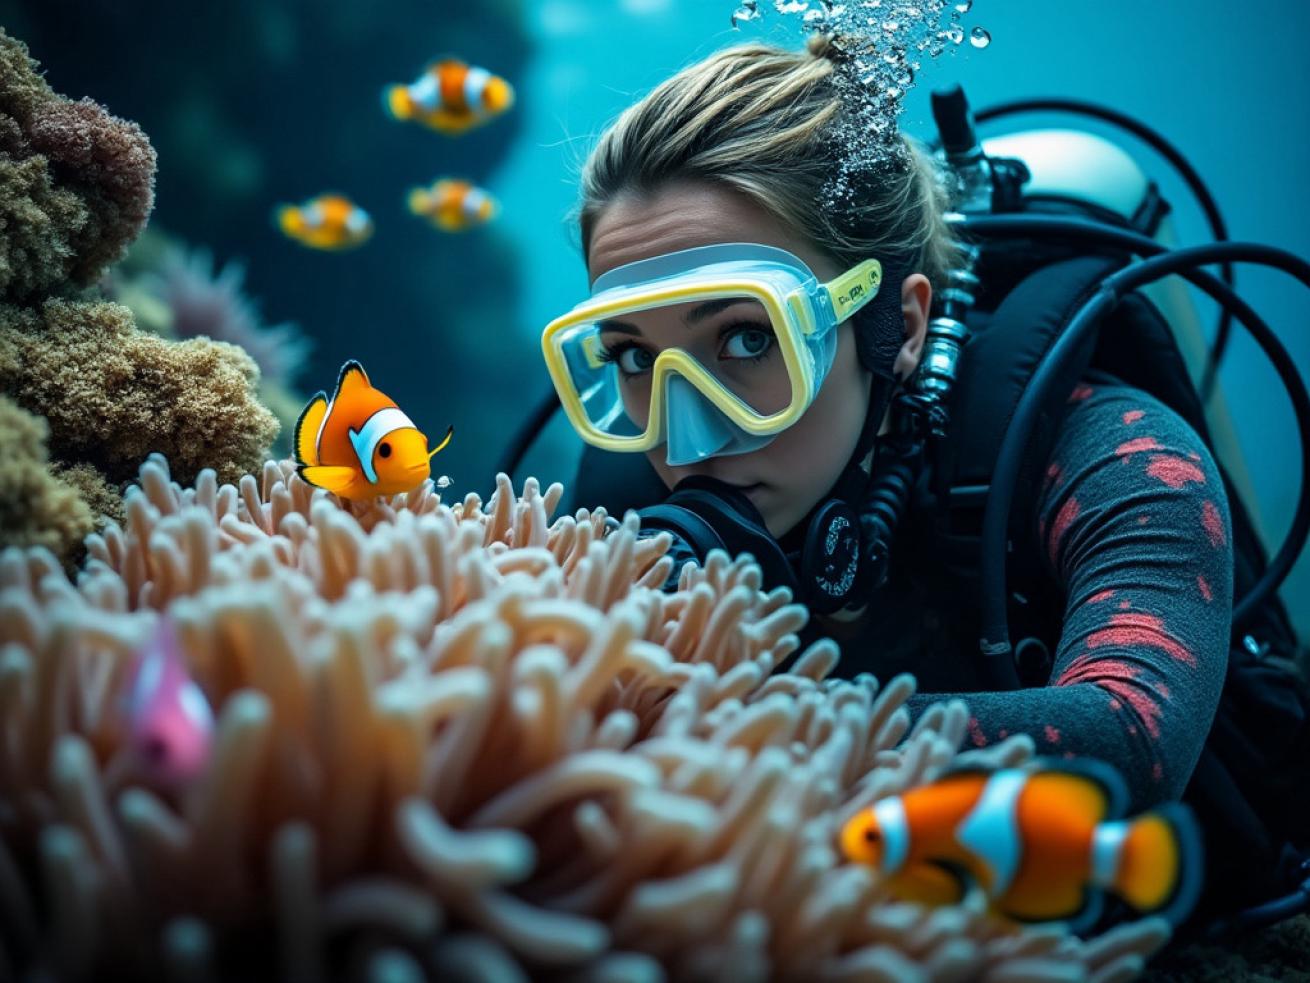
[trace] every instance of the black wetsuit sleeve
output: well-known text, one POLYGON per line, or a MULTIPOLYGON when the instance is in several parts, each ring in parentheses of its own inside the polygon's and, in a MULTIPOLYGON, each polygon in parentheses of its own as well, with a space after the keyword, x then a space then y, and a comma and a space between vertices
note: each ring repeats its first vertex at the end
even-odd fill
MULTIPOLYGON (((1198 759, 1217 707, 1226 672, 1232 605, 1233 559, 1228 505, 1220 475, 1203 441, 1182 418, 1146 393, 1128 386, 1092 386, 1082 383, 1071 394, 1074 402, 1052 453, 1035 511, 1044 566, 1066 596, 1060 639, 1048 685, 1015 692, 955 693, 971 706, 967 746, 984 746, 1013 733, 1029 733, 1043 756, 1096 756, 1114 765, 1125 777, 1135 810, 1181 795, 1198 759)), ((911 699, 912 714, 947 694, 921 694, 911 699)))

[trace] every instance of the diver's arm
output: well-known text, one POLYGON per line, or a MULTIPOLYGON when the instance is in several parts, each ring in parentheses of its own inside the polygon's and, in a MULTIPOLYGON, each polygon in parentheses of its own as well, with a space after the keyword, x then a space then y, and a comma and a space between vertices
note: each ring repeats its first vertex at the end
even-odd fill
POLYGON ((1012 692, 918 695, 909 703, 912 712, 955 694, 968 702, 972 715, 967 743, 977 747, 1020 732, 1032 735, 1040 755, 1092 755, 1114 764, 1125 776, 1137 809, 1181 794, 1193 770, 1217 707, 1226 669, 1232 605, 1233 557, 1228 507, 1220 476, 1206 447, 1188 424, 1157 400, 1135 388, 1079 386, 1080 404, 1070 412, 1053 453, 1036 512, 1046 568, 1067 596, 1062 632, 1048 686, 1012 692))

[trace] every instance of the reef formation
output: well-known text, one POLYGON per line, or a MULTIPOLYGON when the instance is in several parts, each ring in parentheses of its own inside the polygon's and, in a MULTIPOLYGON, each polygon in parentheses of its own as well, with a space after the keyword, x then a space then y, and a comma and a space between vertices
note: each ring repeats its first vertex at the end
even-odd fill
POLYGON ((215 467, 227 481, 258 467, 277 431, 277 420, 254 397, 259 372, 250 357, 236 346, 202 339, 174 343, 138 329, 128 308, 99 300, 93 287, 107 266, 119 258, 142 230, 152 208, 156 157, 143 131, 88 99, 73 101, 52 91, 22 43, 0 32, 0 390, 13 402, 4 409, 9 434, 24 430, 25 463, 48 457, 47 481, 0 482, 0 493, 11 497, 19 487, 38 498, 0 500, 5 544, 48 546, 64 563, 76 558, 82 539, 102 514, 122 518, 120 492, 152 450, 165 453, 180 476, 192 478, 205 466, 215 467), (35 431, 15 421, 16 411, 43 419, 35 431))
POLYGON ((486 504, 475 494, 450 507, 427 484, 406 496, 353 505, 304 484, 284 460, 226 485, 209 469, 184 488, 154 456, 126 496, 126 522, 89 537, 87 562, 75 585, 45 548, 4 551, 0 565, 0 975, 40 967, 61 979, 121 978, 728 980, 1123 980, 1169 936, 1164 922, 1148 918, 1086 943, 1056 927, 1024 928, 995 919, 976 896, 938 910, 892 900, 868 869, 841 861, 835 833, 853 811, 936 776, 951 763, 1022 764, 1033 752, 1028 737, 961 753, 968 711, 959 700, 933 705, 910 727, 911 678, 829 680, 839 650, 829 639, 811 645, 788 672, 772 671, 797 649, 807 614, 784 587, 765 594, 758 565, 714 552, 703 568, 687 564, 674 593, 658 590, 671 567, 667 537, 639 540, 635 512, 619 525, 601 510, 549 519, 563 491, 529 479, 518 496, 503 474, 486 504), (218 719, 212 759, 185 787, 159 786, 131 753, 121 696, 134 656, 165 612, 177 627, 189 668, 218 719))

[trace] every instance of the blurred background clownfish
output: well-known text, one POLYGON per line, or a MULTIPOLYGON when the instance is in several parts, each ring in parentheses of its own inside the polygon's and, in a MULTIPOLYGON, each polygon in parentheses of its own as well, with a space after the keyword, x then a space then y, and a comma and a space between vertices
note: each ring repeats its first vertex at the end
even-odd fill
POLYGON ((432 63, 414 83, 387 86, 383 92, 383 105, 392 118, 403 121, 411 120, 448 135, 457 135, 491 120, 509 109, 514 103, 514 90, 507 81, 481 68, 470 66, 458 59, 448 58, 432 63))
POLYGON ((331 251, 345 250, 359 246, 370 238, 374 230, 373 221, 367 212, 342 194, 324 194, 315 197, 300 205, 280 205, 275 211, 275 222, 284 235, 310 248, 331 251))
POLYGON ((415 215, 429 219, 437 228, 450 232, 464 231, 491 221, 499 213, 499 204, 489 193, 462 179, 440 179, 427 188, 415 188, 410 191, 407 199, 409 210, 415 215))

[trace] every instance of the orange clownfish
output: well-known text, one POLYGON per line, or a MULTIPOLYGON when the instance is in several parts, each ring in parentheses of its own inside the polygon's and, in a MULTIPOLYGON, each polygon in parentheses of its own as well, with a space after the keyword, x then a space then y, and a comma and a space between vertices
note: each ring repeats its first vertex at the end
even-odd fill
POLYGON ((437 180, 430 188, 414 188, 408 194, 408 207, 413 214, 428 218, 434 226, 445 231, 454 232, 464 231, 486 223, 496 216, 499 210, 498 202, 489 194, 464 180, 456 179, 437 180))
POLYGON ((452 426, 436 449, 429 451, 427 438, 387 395, 372 387, 360 363, 351 359, 343 365, 331 401, 321 390, 310 400, 295 424, 293 442, 298 473, 307 482, 348 499, 365 499, 408 492, 422 484, 430 475, 430 458, 445 447, 453 435, 452 426))
POLYGON ((1112 892, 1140 912, 1160 914, 1177 926, 1191 910, 1199 893, 1202 874, 1201 839, 1188 808, 1172 801, 1134 819, 1122 818, 1129 796, 1117 771, 1096 759, 1054 762, 1039 771, 962 769, 902 795, 884 798, 850 819, 841 832, 841 849, 848 860, 872 866, 885 876, 893 892, 905 899, 938 904, 960 902, 971 882, 981 887, 996 912, 1018 921, 1066 920, 1074 933, 1088 929, 1100 918, 1104 890, 1112 892))
POLYGON ((496 117, 510 108, 514 101, 514 90, 507 81, 481 68, 472 67, 457 59, 449 58, 432 63, 417 80, 408 85, 390 85, 383 90, 383 104, 388 113, 397 120, 413 120, 439 132, 451 135, 461 134, 496 117))
POLYGON ((373 222, 367 212, 342 195, 336 194, 325 194, 316 197, 299 206, 282 204, 275 210, 275 220, 278 227, 286 236, 308 247, 323 250, 342 250, 360 246, 373 234, 373 222))

